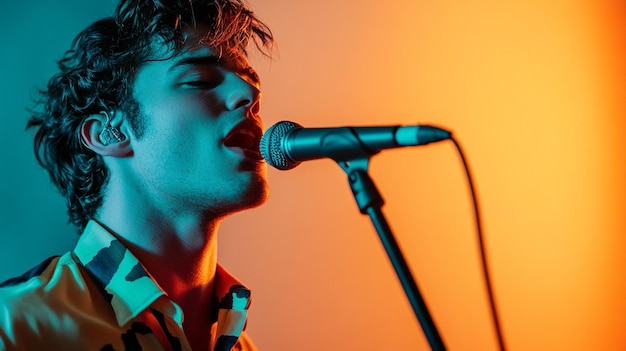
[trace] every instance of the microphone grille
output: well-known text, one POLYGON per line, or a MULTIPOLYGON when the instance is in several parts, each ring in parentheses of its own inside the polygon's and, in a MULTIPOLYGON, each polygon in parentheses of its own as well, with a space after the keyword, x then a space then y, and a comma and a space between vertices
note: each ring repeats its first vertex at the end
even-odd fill
POLYGON ((296 129, 302 128, 302 126, 296 123, 288 121, 281 121, 268 128, 262 137, 260 143, 260 151, 262 156, 269 165, 280 170, 288 170, 297 166, 301 162, 295 162, 289 159, 282 147, 282 143, 287 134, 293 130, 296 129))

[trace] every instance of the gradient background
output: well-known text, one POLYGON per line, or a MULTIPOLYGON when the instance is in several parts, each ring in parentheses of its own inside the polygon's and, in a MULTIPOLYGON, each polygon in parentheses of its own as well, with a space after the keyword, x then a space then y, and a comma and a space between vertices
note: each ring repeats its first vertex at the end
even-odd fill
MULTIPOLYGON (((255 0, 251 6, 272 28, 280 46, 274 61, 255 59, 263 81, 266 126, 287 118, 309 126, 431 123, 451 129, 465 148, 479 193, 490 262, 506 340, 511 350, 626 350, 626 217, 625 153, 626 109, 626 6, 622 0, 574 1, 515 0, 507 1, 397 0, 393 2, 338 0, 303 2, 283 0, 255 0)), ((368 218, 359 214, 342 171, 333 161, 323 160, 303 164, 289 173, 270 170, 271 199, 264 207, 234 216, 223 225, 220 237, 220 261, 253 289, 254 299, 249 330, 261 350, 427 350, 427 344, 368 218)), ((89 23, 112 12, 115 1, 33 0, 0 4, 0 20, 2 24, 0 160, 0 280, 16 275, 51 255, 69 250, 77 237, 66 223, 65 205, 33 158, 30 133, 24 131, 28 101, 55 71, 55 64, 76 34, 89 23)), ((371 174, 386 199, 385 211, 449 350, 495 350, 496 345, 479 264, 470 200, 461 164, 451 142, 416 148, 388 151, 372 159, 371 174)))

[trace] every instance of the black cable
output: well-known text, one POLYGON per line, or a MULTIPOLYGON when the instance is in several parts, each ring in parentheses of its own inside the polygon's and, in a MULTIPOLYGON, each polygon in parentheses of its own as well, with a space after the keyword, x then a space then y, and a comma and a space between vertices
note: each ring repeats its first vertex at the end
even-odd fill
POLYGON ((463 164, 466 174, 472 198, 474 210, 476 229, 479 245, 483 272, 492 316, 495 330, 500 350, 505 351, 506 349, 495 301, 490 275, 488 267, 487 258, 484 241, 484 238, 479 210, 478 202, 470 170, 462 149, 460 145, 454 137, 450 138, 457 149, 463 164))

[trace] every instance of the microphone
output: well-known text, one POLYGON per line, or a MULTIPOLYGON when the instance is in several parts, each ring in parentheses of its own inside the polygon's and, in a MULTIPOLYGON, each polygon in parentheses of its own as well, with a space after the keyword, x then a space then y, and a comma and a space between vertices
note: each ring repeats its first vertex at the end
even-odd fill
POLYGON ((288 170, 297 166, 303 161, 325 158, 330 158, 338 162, 348 161, 371 156, 385 149, 422 145, 451 138, 451 133, 443 129, 427 125, 397 126, 342 127, 334 128, 304 128, 295 122, 287 121, 280 121, 269 128, 262 137, 260 143, 260 151, 262 156, 269 165, 280 170, 288 170))

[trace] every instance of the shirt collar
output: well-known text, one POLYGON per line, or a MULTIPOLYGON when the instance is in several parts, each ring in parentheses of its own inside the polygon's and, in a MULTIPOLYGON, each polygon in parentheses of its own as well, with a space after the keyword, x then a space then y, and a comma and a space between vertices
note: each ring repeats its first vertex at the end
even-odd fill
MULTIPOLYGON (((134 255, 113 235, 97 222, 92 220, 88 223, 75 248, 73 254, 102 290, 105 297, 111 305, 120 326, 124 325, 137 316, 160 297, 167 296, 134 255)), ((216 272, 216 278, 214 296, 218 303, 218 322, 217 339, 221 336, 239 336, 245 326, 247 318, 247 310, 250 304, 251 298, 250 290, 218 264, 216 272)), ((182 315, 177 307, 175 319, 182 323, 182 315)))
POLYGON ((105 297, 111 305, 117 319, 118 324, 122 326, 135 317, 161 296, 166 294, 152 278, 134 255, 116 238, 98 223, 94 221, 89 221, 73 252, 75 256, 102 290, 105 297))

